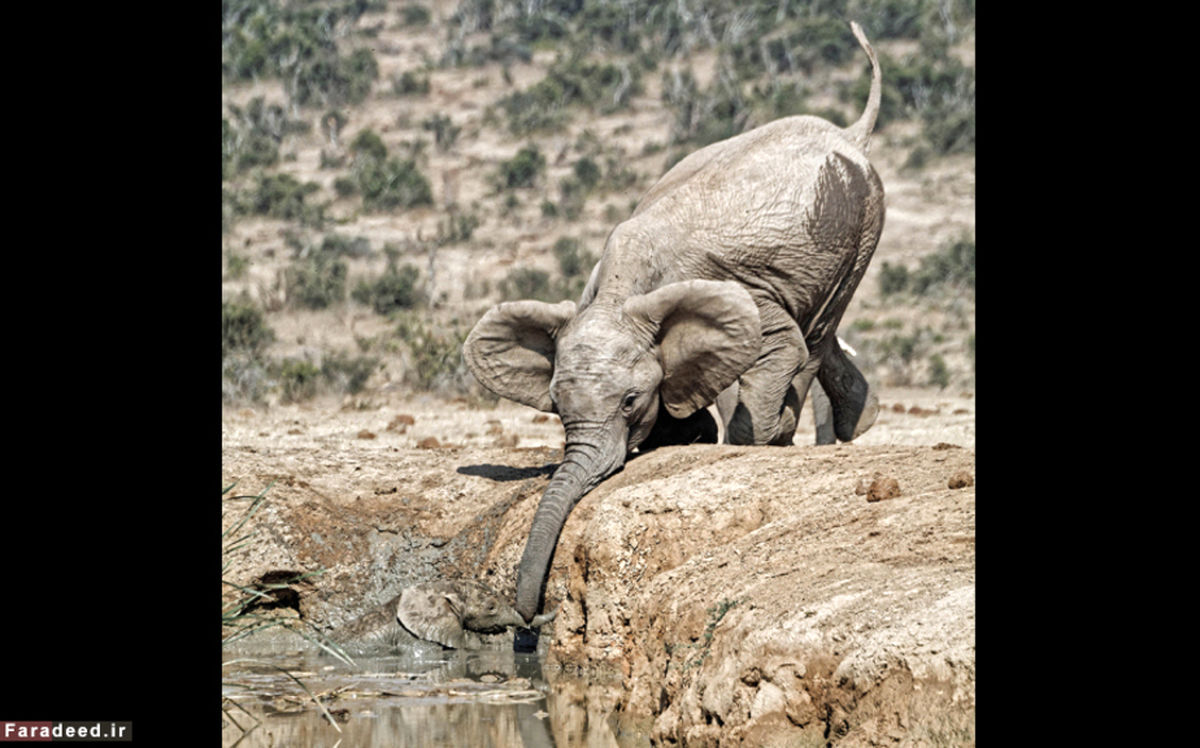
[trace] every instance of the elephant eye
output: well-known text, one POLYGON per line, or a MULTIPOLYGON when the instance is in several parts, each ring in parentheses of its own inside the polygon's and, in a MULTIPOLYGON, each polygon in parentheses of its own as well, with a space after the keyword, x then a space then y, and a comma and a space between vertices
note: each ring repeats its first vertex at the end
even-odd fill
POLYGON ((637 393, 629 393, 624 398, 622 406, 625 411, 631 411, 635 404, 637 399, 637 393))

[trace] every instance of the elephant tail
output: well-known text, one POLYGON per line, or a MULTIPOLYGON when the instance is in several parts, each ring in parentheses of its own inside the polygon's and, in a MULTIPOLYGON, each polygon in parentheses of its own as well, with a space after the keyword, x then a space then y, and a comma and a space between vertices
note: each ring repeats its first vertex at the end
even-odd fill
POLYGON ((866 107, 858 120, 846 129, 847 134, 865 153, 869 151, 869 139, 874 128, 880 107, 882 86, 881 77, 881 71, 876 54, 858 23, 851 21, 851 28, 857 40, 867 54, 872 66, 872 79, 866 107))

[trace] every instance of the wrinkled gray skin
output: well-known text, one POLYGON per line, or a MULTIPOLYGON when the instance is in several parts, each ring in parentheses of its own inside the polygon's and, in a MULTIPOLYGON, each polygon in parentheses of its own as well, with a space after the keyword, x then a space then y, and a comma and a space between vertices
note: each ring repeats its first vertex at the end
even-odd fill
MULTIPOLYGON (((476 641, 467 635, 468 631, 486 634, 501 634, 507 627, 526 626, 526 621, 499 595, 484 585, 474 581, 435 581, 406 588, 402 593, 396 611, 397 620, 405 629, 418 638, 438 643, 446 647, 460 649, 467 648, 476 641)), ((528 627, 537 628, 553 620, 557 612, 533 616, 528 627)))
POLYGON ((614 228, 578 304, 515 301, 498 305, 480 319, 463 346, 466 360, 476 378, 495 394, 559 415, 565 430, 565 455, 538 506, 518 571, 516 609, 526 622, 534 619, 555 545, 568 513, 587 492, 624 465, 627 455, 641 444, 688 443, 710 432, 709 422, 680 423, 715 401, 725 424, 725 441, 734 444, 791 444, 799 409, 815 376, 828 396, 836 438, 850 441, 874 423, 878 401, 858 370, 836 343, 836 327, 876 247, 884 217, 883 185, 866 156, 880 101, 880 70, 874 53, 857 24, 850 25, 874 67, 867 106, 857 123, 843 129, 812 115, 784 118, 697 151, 680 161, 644 196, 629 219, 614 228))

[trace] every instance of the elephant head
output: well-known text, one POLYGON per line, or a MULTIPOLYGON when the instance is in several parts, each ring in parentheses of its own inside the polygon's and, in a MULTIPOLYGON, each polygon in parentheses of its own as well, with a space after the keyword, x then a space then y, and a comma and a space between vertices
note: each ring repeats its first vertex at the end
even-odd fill
POLYGON ((539 606, 542 587, 558 537, 569 512, 588 491, 623 466, 628 453, 648 438, 661 410, 680 420, 709 405, 757 359, 761 348, 759 310, 745 288, 732 281, 689 280, 668 284, 644 293, 599 296, 577 314, 574 302, 515 301, 495 306, 477 323, 464 344, 464 357, 478 381, 496 394, 560 416, 565 430, 565 454, 538 506, 518 571, 516 609, 526 622, 532 620, 539 606))
MULTIPOLYGON (((468 645, 467 631, 490 634, 501 633, 506 627, 523 626, 527 624, 509 604, 493 591, 478 582, 466 581, 436 581, 406 588, 402 593, 396 612, 397 619, 404 628, 418 638, 439 643, 446 647, 461 649, 468 645)), ((535 629, 554 619, 556 612, 535 616, 529 625, 535 629)))

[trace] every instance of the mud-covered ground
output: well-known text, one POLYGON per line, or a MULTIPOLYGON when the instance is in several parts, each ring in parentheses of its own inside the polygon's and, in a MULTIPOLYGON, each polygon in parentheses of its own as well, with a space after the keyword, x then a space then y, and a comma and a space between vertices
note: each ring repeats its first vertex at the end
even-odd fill
MULTIPOLYGON (((960 745, 974 742, 974 399, 956 392, 883 389, 876 426, 855 443, 815 447, 808 417, 791 448, 702 445, 664 448, 638 457, 581 501, 564 527, 547 585, 546 606, 559 608, 559 618, 542 632, 540 651, 551 671, 586 673, 623 682, 587 708, 651 720, 654 742, 699 745, 891 744, 960 745)), ((518 405, 380 397, 372 400, 228 409, 223 414, 223 483, 246 495, 268 489, 266 502, 251 523, 261 533, 234 560, 225 577, 239 585, 322 568, 324 572, 297 585, 275 612, 301 618, 350 646, 403 649, 416 645, 394 622, 393 602, 405 586, 432 578, 477 577, 508 595, 536 503, 561 455, 562 429, 555 418, 518 405)), ((509 647, 511 634, 495 638, 495 647, 509 647)))

